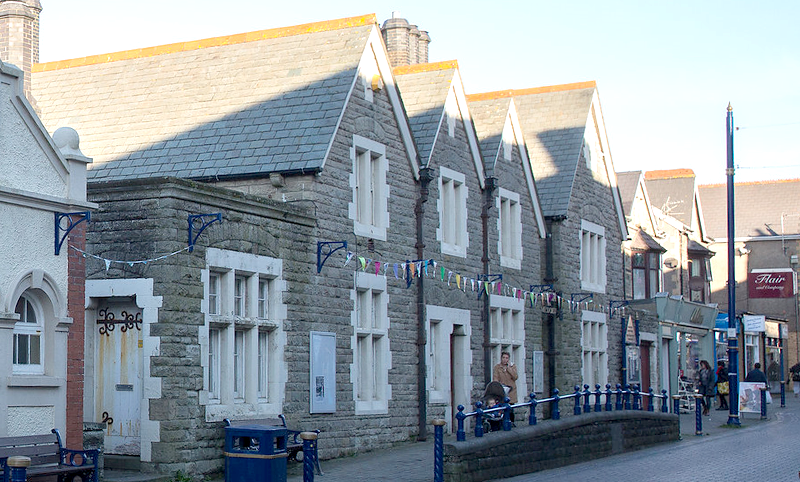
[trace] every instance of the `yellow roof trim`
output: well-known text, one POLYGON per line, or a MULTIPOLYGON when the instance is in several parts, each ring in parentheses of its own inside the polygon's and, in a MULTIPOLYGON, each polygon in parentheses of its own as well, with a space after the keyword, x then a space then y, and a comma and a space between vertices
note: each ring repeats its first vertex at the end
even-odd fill
POLYGON ((596 81, 581 82, 562 84, 524 89, 514 89, 475 94, 471 94, 467 96, 468 101, 474 102, 479 101, 519 96, 575 90, 591 88, 596 88, 596 81))
POLYGON ((456 60, 451 60, 449 61, 444 61, 433 63, 415 64, 397 67, 392 70, 395 75, 400 75, 418 73, 435 71, 453 69, 458 69, 458 64, 456 60))
POLYGON ((151 57, 160 55, 249 42, 320 32, 363 26, 377 23, 375 14, 359 16, 264 30, 164 45, 105 54, 101 54, 87 57, 35 64, 32 69, 33 72, 43 72, 112 62, 117 61, 151 57))

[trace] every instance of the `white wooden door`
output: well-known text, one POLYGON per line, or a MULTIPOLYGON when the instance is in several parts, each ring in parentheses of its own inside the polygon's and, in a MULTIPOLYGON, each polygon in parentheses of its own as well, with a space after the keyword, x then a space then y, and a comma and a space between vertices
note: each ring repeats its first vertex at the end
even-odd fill
POLYGON ((142 397, 142 359, 141 314, 136 305, 112 305, 112 307, 98 309, 97 336, 97 374, 96 413, 99 421, 106 423, 105 453, 127 455, 140 455, 140 405, 142 397))

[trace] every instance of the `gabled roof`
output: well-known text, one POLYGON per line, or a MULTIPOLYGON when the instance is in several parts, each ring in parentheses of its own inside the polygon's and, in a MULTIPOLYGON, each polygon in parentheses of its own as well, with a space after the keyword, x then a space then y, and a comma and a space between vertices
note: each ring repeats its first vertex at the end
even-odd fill
POLYGON ((82 155, 78 147, 78 137, 72 129, 65 129, 55 135, 56 139, 50 136, 23 92, 23 72, 15 66, 0 61, 0 122, 3 128, 0 134, 0 198, 3 204, 11 204, 49 211, 74 210, 80 208, 95 207, 94 203, 87 203, 85 197, 85 166, 92 160, 82 155))
MULTIPOLYGON (((741 183, 734 183, 735 238, 741 238, 789 236, 800 236, 800 179, 781 180, 741 183)), ((704 209, 707 214, 707 228, 711 237, 718 239, 727 239, 727 184, 715 184, 698 186, 699 195, 702 200, 704 209)))
MULTIPOLYGON (((559 216, 568 214, 575 179, 584 141, 584 137, 593 107, 596 101, 599 110, 596 82, 584 82, 525 89, 492 92, 467 96, 471 102, 495 98, 513 97, 523 129, 527 148, 537 185, 537 189, 545 216, 559 216)), ((623 238, 627 237, 627 228, 617 187, 613 163, 609 154, 606 159, 606 172, 613 191, 614 204, 623 238)), ((602 142, 606 142, 604 128, 601 127, 602 142)))
POLYGON ((447 117, 447 105, 452 102, 458 107, 465 129, 470 151, 479 180, 480 187, 484 188, 484 169, 470 112, 466 100, 458 66, 455 60, 435 63, 419 64, 397 67, 393 71, 399 87, 410 125, 416 141, 422 165, 429 165, 436 141, 441 134, 447 117))
POLYGON ((647 214, 646 222, 650 225, 650 232, 657 233, 657 225, 647 187, 644 181, 644 173, 640 171, 617 172, 617 180, 624 212, 626 217, 630 218, 629 223, 636 225, 642 225, 642 219, 633 219, 637 198, 641 199, 640 202, 645 209, 647 214))
POLYGON ((513 99, 507 98, 497 98, 469 102, 479 140, 484 162, 488 175, 494 175, 494 170, 498 159, 502 154, 502 142, 505 134, 517 140, 520 155, 523 163, 520 167, 526 179, 529 195, 532 201, 533 212, 539 231, 540 237, 544 238, 546 234, 544 218, 539 199, 525 144, 524 136, 513 99), (509 129, 513 132, 504 133, 504 129, 509 129))
POLYGON ((84 152, 95 158, 89 178, 97 180, 171 176, 195 179, 263 176, 273 172, 292 173, 322 170, 363 62, 369 59, 377 64, 394 108, 410 162, 416 175, 416 153, 374 15, 335 20, 36 65, 33 76, 33 91, 41 109, 44 123, 52 128, 68 123, 81 132, 84 152))
POLYGON ((645 182, 652 205, 657 208, 664 214, 670 216, 679 221, 688 228, 693 229, 693 221, 696 217, 699 224, 698 228, 702 241, 708 241, 708 234, 706 230, 704 216, 701 205, 694 172, 690 169, 675 169, 671 170, 664 170, 646 171, 645 176, 645 182))

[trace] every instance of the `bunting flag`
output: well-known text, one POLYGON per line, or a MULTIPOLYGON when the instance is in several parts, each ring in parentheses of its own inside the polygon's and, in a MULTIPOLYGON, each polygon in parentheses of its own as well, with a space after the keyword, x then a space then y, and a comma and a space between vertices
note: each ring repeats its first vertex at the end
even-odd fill
POLYGON ((79 253, 85 258, 89 257, 103 261, 105 266, 105 270, 108 271, 113 263, 122 264, 132 267, 137 264, 142 264, 146 265, 150 263, 156 262, 179 254, 190 249, 188 246, 180 250, 153 258, 132 261, 128 260, 120 260, 110 259, 89 253, 74 246, 70 245, 69 247, 79 253))
MULTIPOLYGON (((424 277, 445 283, 466 294, 468 289, 473 293, 477 292, 479 296, 493 294, 510 297, 523 302, 529 302, 531 309, 535 307, 565 309, 572 313, 587 311, 603 312, 611 317, 625 316, 627 312, 625 307, 612 309, 596 303, 592 300, 586 301, 576 301, 564 298, 553 292, 529 291, 503 282, 501 277, 496 281, 481 280, 463 275, 457 271, 453 271, 433 259, 409 261, 401 263, 394 263, 359 256, 352 252, 347 252, 343 266, 347 267, 353 258, 357 260, 356 269, 366 273, 369 268, 371 274, 387 276, 391 268, 395 279, 406 280, 406 288, 410 287, 415 278, 424 277)), ((147 263, 177 254, 188 249, 188 247, 174 253, 150 260, 130 261, 105 260, 107 271, 112 263, 122 263, 131 266, 137 263, 147 263)), ((94 256, 87 253, 82 253, 86 256, 94 256)))

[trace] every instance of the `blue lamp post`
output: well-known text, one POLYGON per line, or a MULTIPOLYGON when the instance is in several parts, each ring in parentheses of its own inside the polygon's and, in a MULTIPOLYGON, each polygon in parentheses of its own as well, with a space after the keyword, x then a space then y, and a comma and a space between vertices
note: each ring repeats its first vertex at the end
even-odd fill
POLYGON ((735 264, 734 241, 735 237, 734 226, 734 175, 733 152, 733 121, 732 108, 729 102, 727 110, 726 128, 727 148, 727 164, 726 168, 727 184, 728 271, 728 330, 727 334, 728 344, 728 363, 730 392, 729 393, 729 417, 726 424, 740 426, 738 408, 738 346, 735 305, 735 264))

